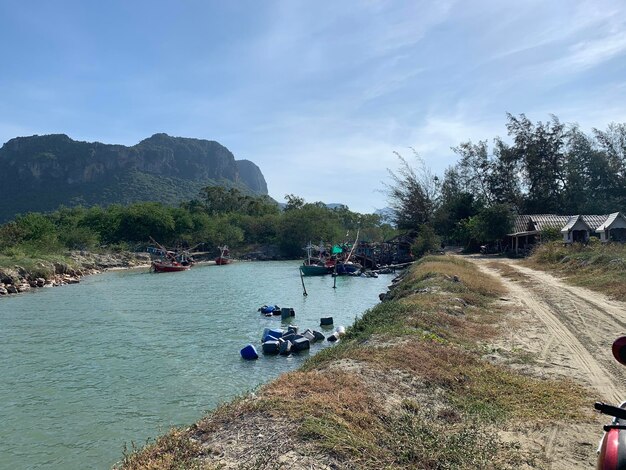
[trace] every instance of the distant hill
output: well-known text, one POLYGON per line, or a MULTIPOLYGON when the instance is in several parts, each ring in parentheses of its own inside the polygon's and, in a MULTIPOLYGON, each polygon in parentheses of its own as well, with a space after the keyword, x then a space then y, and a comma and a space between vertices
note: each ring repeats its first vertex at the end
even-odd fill
POLYGON ((138 201, 152 201, 174 204, 197 197, 201 188, 211 184, 237 188, 248 194, 264 195, 268 193, 265 179, 258 166, 247 160, 237 160, 229 150, 217 142, 190 138, 172 137, 165 134, 156 134, 131 147, 73 140, 65 134, 13 138, 0 148, 0 223, 12 218, 15 214, 31 211, 52 211, 62 204, 68 206, 120 203, 125 204, 138 201))

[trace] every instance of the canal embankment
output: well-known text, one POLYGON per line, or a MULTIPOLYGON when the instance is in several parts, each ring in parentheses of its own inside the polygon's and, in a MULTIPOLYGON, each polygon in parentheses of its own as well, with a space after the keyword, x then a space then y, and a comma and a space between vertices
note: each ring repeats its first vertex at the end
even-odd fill
POLYGON ((499 281, 458 256, 425 257, 392 286, 383 301, 358 318, 338 344, 320 351, 296 370, 287 373, 249 393, 220 406, 189 427, 175 428, 142 449, 129 449, 117 467, 122 469, 219 468, 343 468, 467 468, 546 468, 550 456, 533 446, 527 437, 553 428, 554 423, 590 422, 588 390, 569 379, 550 379, 523 365, 535 360, 520 350, 493 355, 493 343, 513 330, 506 290, 499 281))

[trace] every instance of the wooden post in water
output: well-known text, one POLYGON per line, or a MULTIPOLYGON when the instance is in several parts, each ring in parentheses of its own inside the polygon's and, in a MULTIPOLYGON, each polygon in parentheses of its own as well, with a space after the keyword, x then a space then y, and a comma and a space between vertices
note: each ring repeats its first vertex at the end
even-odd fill
POLYGON ((305 285, 303 277, 302 269, 299 268, 300 274, 303 290, 303 296, 308 296, 305 285))

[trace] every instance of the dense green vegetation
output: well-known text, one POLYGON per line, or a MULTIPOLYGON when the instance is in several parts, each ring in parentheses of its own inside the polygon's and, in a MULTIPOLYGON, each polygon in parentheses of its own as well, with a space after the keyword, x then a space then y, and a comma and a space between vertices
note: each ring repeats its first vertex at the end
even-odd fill
POLYGON ((514 214, 551 213, 568 215, 577 214, 606 214, 624 210, 626 206, 626 124, 612 124, 604 131, 594 129, 591 135, 585 134, 575 125, 565 125, 554 115, 550 121, 533 123, 523 114, 517 117, 508 114, 507 127, 510 144, 497 136, 491 149, 486 141, 464 142, 452 150, 459 156, 458 163, 447 169, 443 178, 434 175, 414 151, 417 163, 414 167, 400 155, 400 170, 391 173, 393 182, 387 187, 399 229, 413 229, 428 226, 446 240, 473 246, 498 240, 510 230, 514 214))
POLYGON ((235 249, 251 249, 260 245, 276 245, 283 257, 303 257, 303 248, 308 241, 342 241, 348 231, 354 233, 360 228, 360 238, 366 240, 381 240, 394 234, 394 230, 388 225, 382 223, 379 216, 354 213, 343 207, 329 209, 322 203, 308 203, 293 195, 287 196, 287 205, 282 212, 276 202, 266 196, 249 196, 233 188, 229 189, 219 186, 205 187, 197 198, 175 207, 153 202, 134 203, 126 206, 121 205, 63 208, 49 214, 33 213, 18 216, 12 221, 0 226, 0 256, 32 256, 65 251, 69 249, 94 250, 139 249, 150 243, 150 236, 166 245, 188 247, 199 245, 205 250, 213 250, 219 245, 226 244, 235 249))

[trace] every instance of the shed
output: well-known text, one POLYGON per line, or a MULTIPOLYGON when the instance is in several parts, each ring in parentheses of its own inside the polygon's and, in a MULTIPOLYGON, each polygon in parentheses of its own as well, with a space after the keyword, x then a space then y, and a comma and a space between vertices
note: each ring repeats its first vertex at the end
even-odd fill
POLYGON ((574 215, 576 216, 571 216, 567 223, 560 231, 562 234, 564 243, 572 243, 576 242, 585 243, 589 240, 589 236, 591 228, 581 215, 574 215))
POLYGON ((626 217, 620 212, 609 214, 608 216, 601 225, 599 225, 595 231, 596 233, 600 234, 600 238, 602 242, 615 241, 626 242, 626 217))

